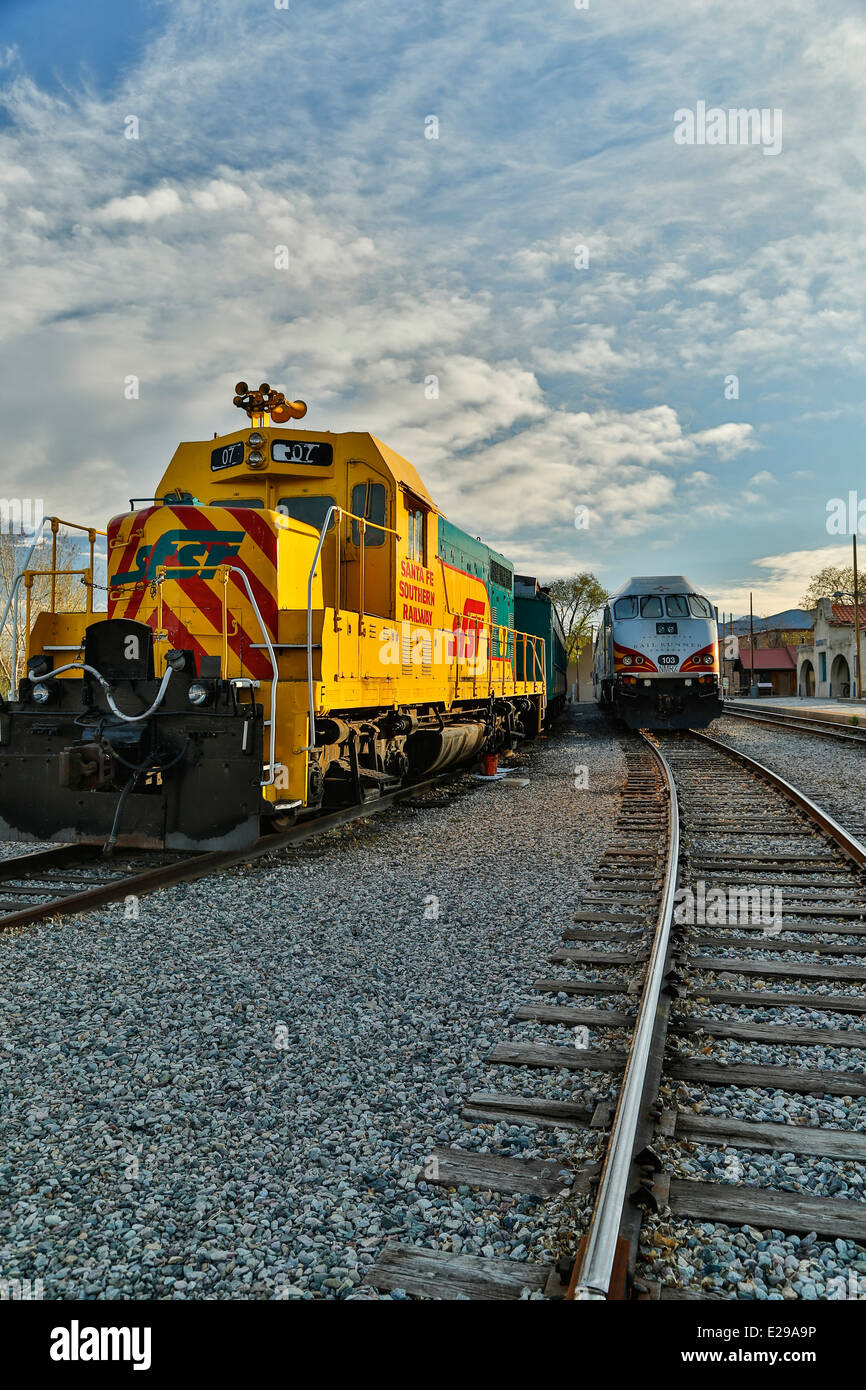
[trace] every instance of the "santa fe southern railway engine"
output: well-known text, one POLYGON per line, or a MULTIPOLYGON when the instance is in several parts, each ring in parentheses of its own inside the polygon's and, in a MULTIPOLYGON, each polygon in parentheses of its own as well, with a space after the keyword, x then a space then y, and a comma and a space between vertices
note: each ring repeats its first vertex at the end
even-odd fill
MULTIPOLYGON (((541 731, 549 700, 560 703, 564 680, 561 634, 543 592, 526 600, 527 629, 515 624, 514 565, 445 519, 411 464, 369 433, 307 432, 295 427, 307 407, 263 386, 252 392, 241 382, 234 402, 250 416, 247 426, 228 435, 179 445, 153 498, 108 522, 107 613, 40 612, 30 624, 31 580, 27 580, 27 677, 7 703, 0 700, 0 838, 98 842, 200 849, 242 846, 256 839, 263 824, 285 829, 298 815, 369 800, 413 778, 517 744, 541 731)), ((90 568, 82 572, 92 600, 93 531, 90 568)))
POLYGON ((616 714, 631 728, 683 729, 706 726, 723 712, 719 686, 720 668, 716 617, 712 604, 683 576, 633 577, 607 601, 594 647, 593 684, 596 701, 616 714))

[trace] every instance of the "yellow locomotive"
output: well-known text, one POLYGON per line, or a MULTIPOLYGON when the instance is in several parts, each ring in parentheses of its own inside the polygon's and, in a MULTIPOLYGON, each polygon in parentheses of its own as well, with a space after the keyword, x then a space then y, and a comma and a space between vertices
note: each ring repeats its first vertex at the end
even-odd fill
POLYGON ((202 849, 241 846, 259 836, 263 818, 279 828, 323 807, 363 802, 420 775, 506 747, 539 733, 550 694, 561 700, 565 672, 549 677, 551 641, 561 648, 560 634, 518 631, 514 624, 514 567, 509 560, 446 521, 412 465, 370 433, 309 432, 296 426, 307 408, 262 385, 256 392, 239 382, 234 401, 250 418, 243 430, 178 446, 153 498, 112 519, 107 528, 107 612, 40 612, 28 633, 27 674, 16 697, 0 708, 0 836, 202 849))

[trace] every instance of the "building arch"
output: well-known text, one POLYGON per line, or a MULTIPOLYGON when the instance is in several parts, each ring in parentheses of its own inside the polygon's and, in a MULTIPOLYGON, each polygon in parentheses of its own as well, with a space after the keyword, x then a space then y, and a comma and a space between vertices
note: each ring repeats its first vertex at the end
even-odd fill
POLYGON ((845 697, 851 694, 851 677, 849 665, 846 657, 841 653, 837 653, 832 664, 830 676, 830 693, 836 697, 845 697))
POLYGON ((814 696, 815 692, 815 671, 811 660, 805 659, 802 663, 799 674, 798 685, 799 694, 809 696, 814 696))

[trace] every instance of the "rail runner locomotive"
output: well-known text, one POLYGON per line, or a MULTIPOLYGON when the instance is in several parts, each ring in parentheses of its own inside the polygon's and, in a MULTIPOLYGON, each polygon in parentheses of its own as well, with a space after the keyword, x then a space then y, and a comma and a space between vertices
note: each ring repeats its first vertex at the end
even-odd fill
POLYGON ((15 697, 0 703, 0 837, 186 849, 242 847, 269 825, 279 829, 322 808, 363 802, 424 774, 515 745, 540 732, 550 704, 561 703, 565 685, 565 651, 555 611, 532 579, 522 605, 528 628, 515 627, 514 565, 445 519, 413 466, 370 433, 307 432, 296 425, 307 409, 264 384, 255 392, 239 382, 234 401, 250 418, 244 429, 178 447, 152 499, 109 521, 107 532, 107 612, 93 612, 94 531, 90 531, 90 566, 81 573, 89 594, 88 613, 43 611, 30 621, 31 570, 19 576, 27 594, 27 675, 15 697))
POLYGON ((684 576, 633 577, 607 600, 597 634, 593 654, 593 687, 596 701, 634 728, 680 729, 705 727, 722 713, 717 622, 713 604, 684 576))

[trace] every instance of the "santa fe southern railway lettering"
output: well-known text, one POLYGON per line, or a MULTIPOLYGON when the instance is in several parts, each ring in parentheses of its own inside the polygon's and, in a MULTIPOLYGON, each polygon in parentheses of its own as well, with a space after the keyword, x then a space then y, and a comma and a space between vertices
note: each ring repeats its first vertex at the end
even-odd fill
POLYGON ((434 590, 435 576, 433 571, 404 558, 401 562, 400 568, 401 578, 398 585, 398 592, 402 601, 402 619, 430 626, 433 620, 434 590), (409 580, 420 581, 413 583, 409 580))

